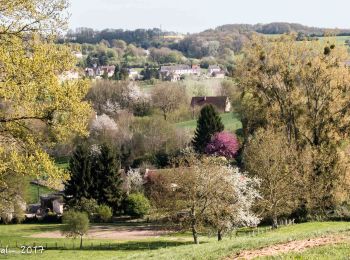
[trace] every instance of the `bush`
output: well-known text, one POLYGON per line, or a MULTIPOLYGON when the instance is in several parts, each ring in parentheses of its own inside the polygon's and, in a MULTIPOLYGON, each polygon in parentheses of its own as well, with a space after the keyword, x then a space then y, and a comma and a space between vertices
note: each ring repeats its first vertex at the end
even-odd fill
POLYGON ((112 210, 109 206, 105 205, 100 205, 97 210, 97 215, 98 213, 99 219, 103 222, 108 222, 111 218, 113 214, 112 215, 112 210))
POLYGON ((84 212, 80 212, 72 210, 71 210, 64 213, 62 221, 63 225, 61 227, 61 233, 67 237, 75 238, 79 236, 80 236, 80 249, 82 249, 82 241, 83 236, 87 234, 89 227, 89 222, 88 215, 84 212))
POLYGON ((150 209, 150 203, 148 199, 141 193, 135 193, 130 195, 129 195, 126 202, 127 203, 126 208, 126 213, 134 217, 142 217, 148 213, 150 209))

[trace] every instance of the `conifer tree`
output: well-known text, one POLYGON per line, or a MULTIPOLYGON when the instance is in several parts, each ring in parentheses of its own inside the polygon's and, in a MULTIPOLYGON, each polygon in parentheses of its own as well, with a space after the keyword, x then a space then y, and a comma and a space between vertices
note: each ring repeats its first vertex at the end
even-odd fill
POLYGON ((122 180, 120 172, 120 163, 116 151, 107 144, 103 144, 100 149, 100 151, 97 156, 93 171, 95 182, 94 180, 95 190, 97 194, 96 200, 101 204, 106 204, 111 207, 116 211, 120 205, 122 197, 122 180))
POLYGON ((114 75, 114 79, 117 80, 121 80, 121 73, 119 64, 118 63, 115 67, 114 75))
POLYGON ((215 108, 211 105, 206 105, 201 109, 199 117, 197 121, 197 127, 195 132, 195 136, 192 143, 196 152, 203 153, 207 145, 211 140, 211 138, 215 133, 224 131, 224 126, 218 113, 215 108))
POLYGON ((93 177, 91 174, 92 156, 88 145, 82 144, 77 146, 77 147, 71 158, 69 165, 70 173, 70 178, 65 184, 65 194, 69 196, 73 196, 73 201, 77 201, 84 197, 85 198, 91 198, 91 191, 93 183, 93 177))

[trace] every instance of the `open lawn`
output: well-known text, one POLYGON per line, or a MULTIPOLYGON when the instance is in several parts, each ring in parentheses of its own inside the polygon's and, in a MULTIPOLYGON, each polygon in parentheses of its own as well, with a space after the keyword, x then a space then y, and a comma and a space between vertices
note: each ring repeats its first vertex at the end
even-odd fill
MULTIPOLYGON (((55 224, 47 225, 18 225, 0 226, 0 248, 10 244, 13 251, 15 245, 33 245, 33 243, 46 247, 46 243, 51 249, 45 250, 42 254, 20 255, 17 248, 16 253, 12 253, 6 256, 0 255, 0 259, 48 259, 52 260, 61 259, 149 259, 153 258, 158 259, 233 259, 239 254, 248 250, 256 249, 266 247, 275 244, 289 242, 295 240, 306 240, 318 237, 330 236, 334 237, 339 236, 346 237, 350 237, 350 223, 346 222, 315 222, 313 223, 299 224, 291 226, 283 227, 275 231, 271 231, 253 236, 243 236, 228 238, 224 238, 223 242, 217 242, 213 236, 209 238, 205 236, 200 237, 201 245, 193 245, 190 234, 177 234, 157 236, 152 238, 136 239, 129 241, 125 241, 110 239, 86 239, 84 242, 85 248, 82 250, 73 249, 73 240, 62 238, 34 238, 32 235, 58 231, 59 225, 55 224), (58 243, 58 249, 55 249, 55 243, 58 243), (69 249, 63 249, 64 246, 69 249)), ((304 258, 304 253, 302 259, 344 259, 344 257, 349 255, 350 249, 342 243, 335 245, 315 248, 305 252, 305 255, 310 258, 304 258), (327 254, 336 258, 326 258, 327 254), (313 256, 323 256, 320 258, 313 258, 313 256)), ((125 230, 129 227, 130 231, 139 229, 139 224, 128 224, 129 226, 115 224, 113 225, 105 225, 105 227, 121 228, 125 230)), ((301 255, 289 253, 285 255, 289 259, 301 255)), ((75 249, 79 241, 74 241, 75 249)))
MULTIPOLYGON (((220 115, 223 123, 225 126, 225 130, 232 131, 230 132, 234 132, 237 130, 242 128, 242 124, 237 115, 233 113, 225 113, 220 115)), ((176 124, 176 126, 180 128, 184 128, 189 129, 194 131, 196 128, 197 122, 196 118, 195 120, 186 121, 182 122, 176 124)))

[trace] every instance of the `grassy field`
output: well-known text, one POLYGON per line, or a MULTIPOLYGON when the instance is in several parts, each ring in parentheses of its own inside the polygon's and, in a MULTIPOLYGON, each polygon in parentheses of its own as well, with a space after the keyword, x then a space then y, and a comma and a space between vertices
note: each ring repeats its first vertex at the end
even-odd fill
MULTIPOLYGON (((225 113, 220 115, 225 126, 225 130, 231 131, 234 132, 237 130, 242 128, 242 124, 237 115, 236 115, 232 113, 225 113)), ((181 122, 176 124, 176 126, 180 128, 184 128, 189 129, 194 131, 196 127, 197 123, 197 120, 191 120, 189 121, 181 122)))
POLYGON ((50 189, 49 188, 33 184, 29 184, 28 186, 27 193, 27 201, 25 201, 29 204, 31 204, 39 202, 39 196, 41 195, 53 193, 58 191, 50 189))
POLYGON ((301 253, 295 253, 283 254, 275 257, 271 257, 259 258, 257 259, 286 259, 286 260, 290 259, 290 260, 294 259, 313 260, 317 259, 318 260, 342 259, 349 259, 350 253, 350 249, 349 244, 342 244, 327 246, 323 246, 310 249, 301 253))
MULTIPOLYGON (((320 236, 328 234, 335 234, 340 233, 349 235, 350 223, 344 222, 316 222, 312 223, 300 224, 281 228, 276 231, 271 231, 251 237, 247 236, 239 237, 226 238, 221 242, 217 242, 215 238, 200 237, 201 245, 192 245, 190 234, 167 235, 156 238, 125 242, 109 240, 85 240, 83 244, 87 247, 83 250, 63 249, 55 249, 45 250, 43 254, 32 255, 23 255, 19 254, 19 249, 16 249, 17 253, 12 253, 6 256, 0 255, 0 259, 48 259, 52 260, 61 259, 149 259, 153 258, 160 259, 221 259, 227 256, 234 255, 243 250, 258 248, 273 244, 295 240, 301 240, 320 236), (105 244, 111 242, 111 249, 98 249, 92 250, 88 248, 91 243, 98 246, 101 242, 105 244)), ((0 248, 6 245, 11 245, 11 249, 14 250, 14 245, 34 245, 53 245, 57 242, 61 247, 64 243, 66 247, 72 248, 73 240, 61 238, 51 239, 45 239, 29 238, 31 234, 57 230, 60 225, 22 225, 0 226, 0 248)), ((302 259, 341 259, 349 255, 350 249, 344 245, 335 245, 326 247, 312 249, 304 253, 308 258, 304 258, 304 254, 302 259), (325 258, 325 254, 331 256, 335 256, 335 258, 325 258), (323 258, 312 258, 315 256, 323 256, 323 258)), ((286 254, 287 259, 294 259, 300 255, 286 254)), ((75 241, 76 246, 79 241, 75 241)))

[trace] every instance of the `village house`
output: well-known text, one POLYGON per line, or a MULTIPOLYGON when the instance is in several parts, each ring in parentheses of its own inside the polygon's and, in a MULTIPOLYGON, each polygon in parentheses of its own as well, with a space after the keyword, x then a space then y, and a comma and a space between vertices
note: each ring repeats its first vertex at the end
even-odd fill
POLYGON ((221 72, 214 72, 211 76, 214 78, 220 79, 224 79, 226 74, 224 71, 219 71, 221 72))
POLYGON ((59 81, 62 82, 70 80, 76 80, 80 78, 79 72, 71 70, 72 71, 68 71, 64 72, 60 75, 59 76, 59 81))
POLYGON ((210 77, 219 78, 221 78, 219 79, 225 78, 225 71, 224 71, 217 65, 210 65, 208 68, 208 74, 210 77))
POLYGON ((115 67, 114 65, 106 66, 96 66, 96 65, 92 68, 86 68, 85 70, 85 74, 87 77, 96 78, 108 77, 109 78, 113 77, 115 71, 115 67))
POLYGON ((82 53, 78 51, 73 51, 72 54, 78 59, 83 59, 83 57, 84 57, 82 53))
POLYGON ((189 75, 200 75, 201 72, 200 67, 199 67, 195 65, 191 66, 187 65, 175 65, 171 66, 161 66, 161 70, 160 71, 161 77, 163 80, 176 81, 180 79, 182 77, 180 76, 189 75))
POLYGON ((222 69, 217 65, 210 65, 208 68, 208 73, 209 75, 213 75, 213 73, 218 73, 222 71, 222 69))
POLYGON ((134 69, 129 69, 128 71, 129 75, 129 79, 132 80, 138 80, 142 77, 138 71, 134 69))
POLYGON ((200 108, 206 105, 212 104, 220 113, 227 113, 231 111, 231 104, 229 98, 226 96, 203 96, 201 97, 192 97, 191 103, 191 107, 194 114, 195 109, 198 107, 200 108))

